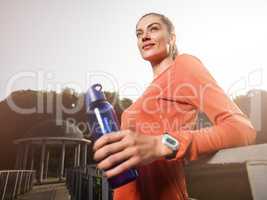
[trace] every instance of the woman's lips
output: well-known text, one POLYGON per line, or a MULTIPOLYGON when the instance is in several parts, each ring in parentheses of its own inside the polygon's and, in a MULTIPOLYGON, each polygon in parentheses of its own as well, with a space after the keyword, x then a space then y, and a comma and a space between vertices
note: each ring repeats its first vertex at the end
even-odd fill
POLYGON ((154 44, 147 44, 143 46, 143 49, 146 50, 150 49, 153 45, 154 47, 154 44))

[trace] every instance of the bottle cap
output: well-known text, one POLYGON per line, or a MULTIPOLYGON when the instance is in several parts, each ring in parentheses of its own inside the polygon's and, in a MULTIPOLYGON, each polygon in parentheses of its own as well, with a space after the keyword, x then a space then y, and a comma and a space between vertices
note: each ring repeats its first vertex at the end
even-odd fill
POLYGON ((85 98, 86 105, 87 107, 91 105, 90 104, 100 100, 106 100, 106 98, 104 92, 102 90, 102 85, 97 83, 95 84, 94 84, 90 87, 89 88, 87 91, 85 98))

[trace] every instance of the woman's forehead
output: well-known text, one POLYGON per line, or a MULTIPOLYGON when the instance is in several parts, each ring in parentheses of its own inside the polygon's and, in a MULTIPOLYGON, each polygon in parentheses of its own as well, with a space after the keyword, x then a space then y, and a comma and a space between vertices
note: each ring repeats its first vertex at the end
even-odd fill
POLYGON ((151 24, 155 23, 162 24, 163 24, 162 21, 159 16, 153 15, 150 15, 146 16, 140 19, 137 24, 136 27, 137 31, 138 29, 142 29, 145 28, 151 24))

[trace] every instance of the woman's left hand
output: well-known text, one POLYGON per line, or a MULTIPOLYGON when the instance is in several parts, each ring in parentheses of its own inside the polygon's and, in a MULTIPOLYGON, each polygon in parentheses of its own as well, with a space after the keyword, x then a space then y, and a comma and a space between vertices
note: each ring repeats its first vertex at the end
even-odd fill
POLYGON ((105 175, 109 178, 118 175, 124 171, 136 166, 150 163, 166 155, 171 154, 171 150, 167 147, 163 145, 161 141, 162 135, 156 136, 145 135, 128 130, 123 130, 116 132, 110 133, 103 136, 96 141, 93 148, 94 152, 94 159, 98 162, 97 167, 100 169, 105 171, 105 175))

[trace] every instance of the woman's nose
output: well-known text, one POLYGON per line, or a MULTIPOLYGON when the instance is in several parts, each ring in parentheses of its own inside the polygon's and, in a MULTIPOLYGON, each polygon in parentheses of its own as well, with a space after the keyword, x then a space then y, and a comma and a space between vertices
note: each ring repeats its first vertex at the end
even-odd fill
POLYGON ((142 41, 146 41, 151 39, 150 34, 149 32, 144 32, 142 39, 142 41))

